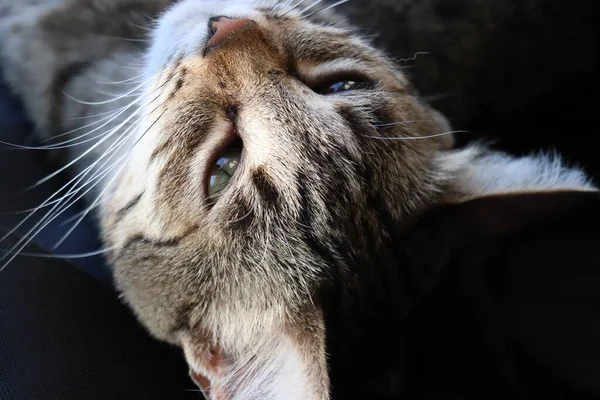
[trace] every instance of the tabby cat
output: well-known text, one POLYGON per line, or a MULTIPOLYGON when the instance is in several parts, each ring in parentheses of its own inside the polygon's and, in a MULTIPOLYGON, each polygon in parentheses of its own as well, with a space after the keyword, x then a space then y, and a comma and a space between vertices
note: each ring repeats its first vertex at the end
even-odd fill
POLYGON ((416 265, 404 246, 412 237, 415 218, 432 208, 488 196, 526 191, 595 190, 583 173, 547 156, 516 158, 475 145, 453 150, 452 131, 446 119, 421 98, 402 71, 402 65, 372 46, 363 34, 334 13, 336 3, 254 0, 76 0, 20 1, 4 0, 0 2, 1 53, 4 76, 27 109, 46 148, 57 152, 73 179, 47 204, 51 218, 81 196, 98 218, 107 256, 123 298, 154 337, 182 348, 195 382, 210 399, 328 399, 331 395, 372 390, 383 370, 394 371, 398 348, 394 347, 395 330, 390 323, 404 317, 412 301, 430 287, 437 271, 416 265))

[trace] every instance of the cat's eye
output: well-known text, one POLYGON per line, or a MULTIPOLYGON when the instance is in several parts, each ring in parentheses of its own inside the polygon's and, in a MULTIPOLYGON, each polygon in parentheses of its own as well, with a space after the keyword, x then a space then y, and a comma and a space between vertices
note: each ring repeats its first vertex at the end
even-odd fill
POLYGON ((210 199, 213 200, 225 189, 239 166, 242 152, 242 147, 241 143, 236 141, 236 142, 229 146, 221 153, 211 169, 208 180, 208 194, 210 199))
POLYGON ((329 86, 323 86, 318 92, 323 95, 339 93, 354 90, 364 89, 368 87, 368 83, 363 81, 347 80, 338 81, 328 85, 329 86))

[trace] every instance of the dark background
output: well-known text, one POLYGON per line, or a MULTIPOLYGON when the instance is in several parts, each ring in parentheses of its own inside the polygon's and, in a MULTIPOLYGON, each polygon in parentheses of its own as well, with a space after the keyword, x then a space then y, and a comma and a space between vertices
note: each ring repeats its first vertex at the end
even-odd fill
POLYGON ((599 79, 597 14, 598 2, 591 0, 402 0, 353 0, 341 6, 340 10, 350 15, 350 20, 362 26, 365 36, 375 35, 372 39, 394 59, 413 58, 419 52, 428 52, 417 56, 415 61, 399 61, 419 91, 450 119, 454 129, 467 129, 471 133, 458 135, 459 140, 480 140, 493 141, 496 147, 518 154, 541 150, 558 150, 570 161, 580 165, 597 178, 600 173, 596 146, 599 79))

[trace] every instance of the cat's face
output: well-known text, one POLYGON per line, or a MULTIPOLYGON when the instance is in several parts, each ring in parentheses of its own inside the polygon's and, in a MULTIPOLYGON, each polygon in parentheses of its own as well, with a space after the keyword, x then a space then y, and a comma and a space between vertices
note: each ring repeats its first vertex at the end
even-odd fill
POLYGON ((146 82, 135 145, 125 168, 106 199, 102 213, 104 235, 111 253, 117 285, 144 325, 157 337, 182 347, 196 382, 214 398, 245 398, 325 399, 330 395, 326 351, 335 340, 326 329, 326 319, 369 321, 369 311, 389 287, 401 290, 403 275, 397 272, 392 230, 405 216, 433 200, 444 179, 434 156, 445 143, 437 139, 411 140, 447 131, 445 121, 415 97, 406 79, 389 60, 351 32, 327 23, 323 12, 307 18, 315 9, 302 11, 306 6, 187 0, 177 4, 158 21, 146 59, 146 82), (225 171, 216 171, 213 165, 226 159, 232 161, 225 171))

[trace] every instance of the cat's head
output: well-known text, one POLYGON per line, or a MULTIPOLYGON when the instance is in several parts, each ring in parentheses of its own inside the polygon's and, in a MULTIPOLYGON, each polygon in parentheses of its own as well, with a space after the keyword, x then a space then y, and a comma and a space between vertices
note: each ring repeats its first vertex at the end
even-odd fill
POLYGON ((175 5, 158 20, 146 58, 146 81, 132 154, 102 207, 103 230, 118 286, 142 323, 157 337, 182 347, 196 382, 214 398, 328 399, 330 386, 326 352, 334 352, 335 332, 347 331, 349 338, 356 324, 369 324, 382 316, 375 309, 384 302, 397 306, 409 297, 403 290, 411 286, 410 275, 399 268, 394 232, 401 221, 434 200, 446 179, 435 154, 448 144, 446 136, 432 137, 449 130, 445 120, 420 100, 396 65, 360 37, 361 33, 333 23, 327 10, 309 15, 318 9, 307 2, 272 4, 249 2, 215 2, 186 0, 175 5), (230 160, 221 171, 214 165, 230 160))

